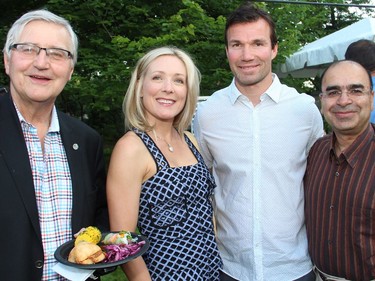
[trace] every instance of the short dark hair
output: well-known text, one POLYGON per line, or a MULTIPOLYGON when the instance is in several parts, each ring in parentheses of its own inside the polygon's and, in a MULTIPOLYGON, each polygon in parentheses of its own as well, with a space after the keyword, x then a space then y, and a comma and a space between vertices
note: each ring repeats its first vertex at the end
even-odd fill
POLYGON ((355 61, 362 65, 366 70, 370 72, 375 71, 375 42, 369 40, 363 39, 361 39, 350 44, 347 49, 345 55, 345 59, 355 61))
POLYGON ((241 23, 245 23, 259 21, 257 20, 262 19, 266 21, 270 27, 271 33, 270 39, 271 39, 272 48, 274 48, 278 42, 276 34, 276 26, 273 20, 269 14, 265 11, 257 7, 251 2, 246 2, 240 6, 230 14, 227 18, 224 37, 226 46, 228 45, 227 30, 233 25, 241 23))

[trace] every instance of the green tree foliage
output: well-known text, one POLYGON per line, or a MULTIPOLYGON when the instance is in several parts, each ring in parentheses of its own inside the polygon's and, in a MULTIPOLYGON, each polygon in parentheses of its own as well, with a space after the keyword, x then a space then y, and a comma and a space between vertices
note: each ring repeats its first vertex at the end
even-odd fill
MULTIPOLYGON (((68 19, 79 36, 80 42, 78 62, 72 79, 58 100, 58 107, 64 111, 81 119, 99 131, 105 139, 108 156, 114 144, 123 133, 122 101, 135 63, 148 49, 163 45, 173 45, 188 51, 194 58, 202 74, 201 95, 210 95, 216 90, 229 84, 232 78, 225 55, 224 38, 225 19, 228 13, 238 6, 243 1, 237 0, 162 0, 156 1, 140 0, 48 0, 41 1, 3 0, 6 5, 1 10, 6 11, 0 20, 0 42, 4 44, 6 34, 11 23, 22 14, 29 10, 43 7, 68 19)), ((279 42, 278 55, 274 62, 275 65, 283 63, 288 56, 304 45, 354 22, 359 16, 345 7, 319 6, 264 2, 257 2, 257 5, 269 11, 276 23, 279 42)), ((286 78, 284 82, 302 91, 312 91, 304 85, 306 80, 286 78)), ((0 84, 8 85, 7 77, 3 72, 0 76, 0 84)), ((360 0, 361 4, 369 2, 360 0)), ((316 84, 316 79, 310 81, 316 84)), ((337 0, 338 4, 343 0, 337 0)))

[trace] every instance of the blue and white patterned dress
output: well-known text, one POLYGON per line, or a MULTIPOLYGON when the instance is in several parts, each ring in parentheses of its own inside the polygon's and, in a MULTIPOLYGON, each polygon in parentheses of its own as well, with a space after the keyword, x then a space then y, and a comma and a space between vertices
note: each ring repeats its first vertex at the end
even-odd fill
POLYGON ((166 159, 151 138, 144 132, 134 129, 135 133, 140 137, 154 158, 157 166, 157 173, 143 184, 140 199, 138 226, 142 234, 148 237, 150 241, 150 247, 143 257, 151 275, 152 280, 205 281, 219 280, 219 269, 222 265, 215 239, 213 227, 211 198, 215 183, 213 178, 203 161, 202 157, 189 138, 185 134, 185 140, 198 161, 197 164, 179 167, 170 167, 166 159))

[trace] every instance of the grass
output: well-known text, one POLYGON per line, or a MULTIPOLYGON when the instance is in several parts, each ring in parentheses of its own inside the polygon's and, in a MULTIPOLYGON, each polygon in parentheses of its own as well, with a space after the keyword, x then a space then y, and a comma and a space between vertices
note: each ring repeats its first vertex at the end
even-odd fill
POLYGON ((101 281, 128 281, 128 280, 123 272, 119 266, 118 266, 116 270, 113 272, 109 274, 105 275, 101 277, 101 281))

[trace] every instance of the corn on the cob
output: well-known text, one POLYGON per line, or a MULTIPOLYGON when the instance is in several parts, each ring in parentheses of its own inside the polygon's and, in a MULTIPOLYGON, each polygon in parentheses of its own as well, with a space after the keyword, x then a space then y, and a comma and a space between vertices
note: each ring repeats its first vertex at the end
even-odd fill
POLYGON ((82 241, 88 242, 96 244, 100 242, 101 240, 101 233, 99 229, 93 226, 90 226, 86 228, 79 234, 78 235, 75 240, 75 245, 82 241))

